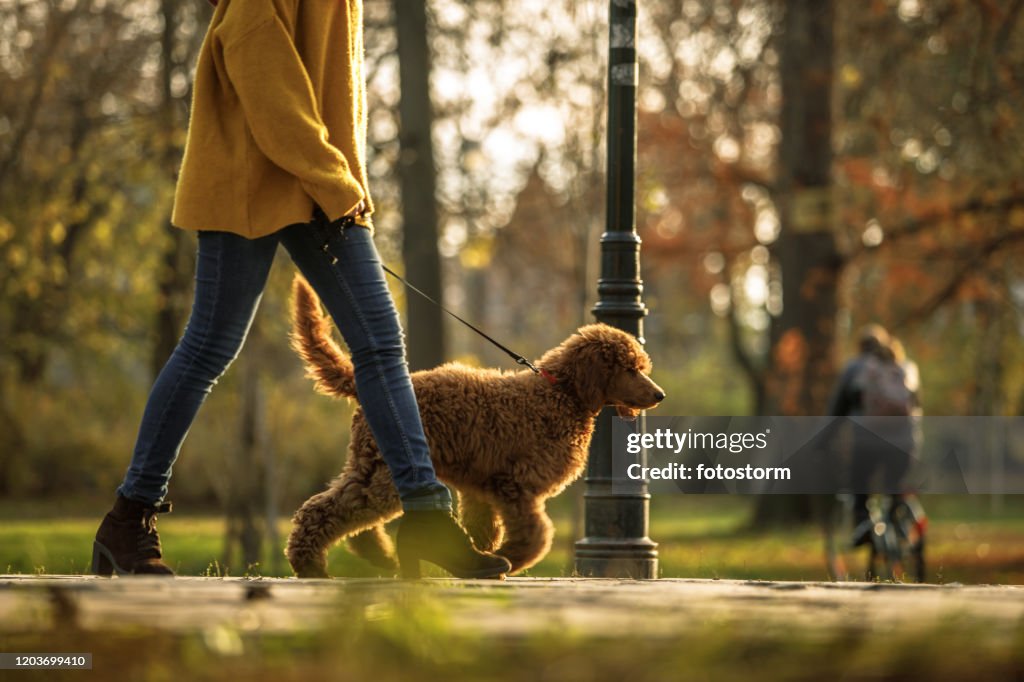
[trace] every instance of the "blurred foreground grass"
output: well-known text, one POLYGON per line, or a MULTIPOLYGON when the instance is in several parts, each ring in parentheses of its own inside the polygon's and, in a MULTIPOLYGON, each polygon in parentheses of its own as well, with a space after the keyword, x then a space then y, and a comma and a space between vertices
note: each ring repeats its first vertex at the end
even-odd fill
MULTIPOLYGON (((371 582, 345 589, 334 604, 329 621, 320 627, 285 632, 220 623, 185 632, 107 621, 98 629, 84 630, 65 625, 43 630, 12 631, 0 626, 0 652, 92 653, 93 671, 47 671, 10 673, 10 679, 82 680, 87 679, 143 681, 236 679, 249 681, 368 680, 387 682, 394 680, 586 681, 739 680, 1012 680, 1024 675, 1024 630, 982 613, 948 611, 887 626, 850 618, 847 624, 823 626, 811 619, 768 616, 747 603, 711 614, 681 603, 657 629, 629 627, 644 617, 643 610, 621 606, 601 628, 570 626, 542 604, 516 609, 516 595, 469 587, 463 595, 442 597, 431 585, 418 585, 409 590, 382 590, 371 582), (532 625, 525 634, 484 632, 458 620, 459 602, 464 609, 467 600, 486 611, 487 620, 530 618, 532 625)), ((794 610, 784 594, 773 611, 794 610)), ((561 596, 572 593, 572 585, 565 585, 561 596)))
MULTIPOLYGON (((821 530, 814 524, 792 530, 757 533, 747 530, 751 499, 737 496, 688 496, 653 498, 651 514, 651 537, 658 542, 662 577, 723 578, 777 580, 826 580, 821 530)), ((928 556, 930 582, 975 584, 1024 584, 1024 496, 1008 496, 997 502, 982 496, 931 496, 923 499, 931 521, 928 556)), ((71 501, 41 505, 0 499, 0 573, 74 574, 88 571, 93 537, 106 503, 71 501)), ((262 561, 256 566, 233 565, 223 557, 224 521, 213 515, 193 516, 176 512, 159 520, 166 555, 178 573, 185 575, 285 576, 291 573, 280 552, 290 527, 286 517, 279 521, 277 546, 265 549, 262 561)), ((571 574, 571 498, 564 496, 550 507, 558 528, 553 551, 527 574, 537 576, 565 576, 571 574)), ((331 552, 330 571, 334 576, 367 577, 383 575, 339 546, 331 552)))

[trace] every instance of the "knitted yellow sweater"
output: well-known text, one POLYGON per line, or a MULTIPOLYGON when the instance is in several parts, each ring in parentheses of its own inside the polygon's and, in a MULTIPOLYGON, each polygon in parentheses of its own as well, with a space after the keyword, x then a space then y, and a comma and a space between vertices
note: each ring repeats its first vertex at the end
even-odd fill
POLYGON ((174 203, 172 223, 184 229, 230 231, 252 239, 270 234, 287 225, 310 220, 314 200, 334 220, 366 201, 367 217, 372 210, 365 169, 366 118, 361 0, 220 0, 206 35, 197 66, 189 130, 174 203))

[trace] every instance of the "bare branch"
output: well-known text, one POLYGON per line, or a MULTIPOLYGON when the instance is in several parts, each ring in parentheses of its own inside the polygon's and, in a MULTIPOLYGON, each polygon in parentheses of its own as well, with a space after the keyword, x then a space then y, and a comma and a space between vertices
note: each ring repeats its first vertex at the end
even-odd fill
POLYGON ((996 252, 1014 242, 1024 240, 1024 231, 1016 231, 1007 233, 989 241, 979 248, 953 276, 947 284, 928 301, 917 309, 904 316, 894 327, 898 329, 915 323, 928 318, 955 295, 970 276, 986 265, 989 258, 996 252))
POLYGON ((0 186, 4 185, 7 175, 21 156, 22 151, 42 107, 42 101, 49 83, 54 61, 68 29, 75 9, 63 13, 52 8, 47 28, 47 35, 44 49, 40 52, 34 70, 34 87, 20 121, 16 126, 11 145, 7 155, 0 159, 0 186))
POLYGON ((989 201, 980 197, 976 197, 956 206, 928 213, 904 223, 899 228, 887 232, 885 240, 876 246, 865 246, 854 256, 890 248, 900 241, 919 234, 934 227, 940 222, 966 215, 972 215, 1007 212, 1015 208, 1024 207, 1024 194, 1014 194, 1002 198, 996 201, 989 201))
POLYGON ((996 36, 994 44, 994 51, 997 56, 1004 52, 1010 37, 1013 33, 1013 29, 1015 28, 1024 8, 1024 0, 1016 0, 1003 18, 1003 23, 996 36))

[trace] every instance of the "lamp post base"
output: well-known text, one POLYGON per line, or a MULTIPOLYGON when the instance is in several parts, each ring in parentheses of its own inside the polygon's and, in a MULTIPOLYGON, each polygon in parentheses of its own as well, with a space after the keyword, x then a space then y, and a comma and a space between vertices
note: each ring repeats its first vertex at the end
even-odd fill
POLYGON ((658 571, 657 544, 647 538, 619 541, 597 538, 583 538, 575 544, 575 571, 579 576, 647 580, 656 579, 658 571))
POLYGON ((647 537, 650 495, 643 489, 629 494, 612 494, 610 480, 597 481, 590 479, 588 483, 589 490, 585 494, 585 537, 575 543, 575 572, 584 577, 656 579, 658 575, 658 560, 657 543, 647 537))

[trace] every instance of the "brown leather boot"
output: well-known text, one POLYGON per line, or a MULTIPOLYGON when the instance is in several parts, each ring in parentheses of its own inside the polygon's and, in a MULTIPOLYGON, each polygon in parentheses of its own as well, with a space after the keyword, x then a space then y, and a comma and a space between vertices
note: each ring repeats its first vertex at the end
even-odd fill
POLYGON ((397 536, 397 551, 402 577, 406 579, 420 579, 420 560, 425 560, 442 568, 456 577, 463 578, 501 578, 511 570, 511 564, 504 557, 477 551, 464 531, 457 523, 449 511, 435 510, 417 510, 404 512, 397 536))
POLYGON ((92 572, 97 575, 110 576, 115 572, 119 575, 144 574, 174 576, 173 572, 162 560, 161 546, 156 526, 157 513, 170 513, 172 507, 171 503, 165 502, 159 505, 152 505, 128 499, 119 495, 112 510, 104 518, 96 534, 93 553, 92 572))

